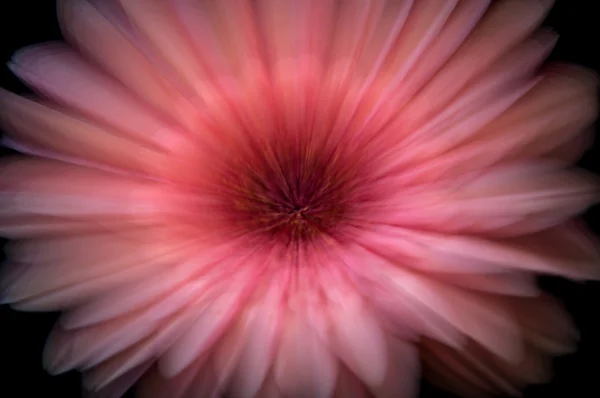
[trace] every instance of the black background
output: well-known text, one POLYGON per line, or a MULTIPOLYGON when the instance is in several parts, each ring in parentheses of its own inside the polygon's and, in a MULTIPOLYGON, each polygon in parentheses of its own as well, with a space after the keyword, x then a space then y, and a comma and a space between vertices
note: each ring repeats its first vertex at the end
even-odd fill
MULTIPOLYGON (((53 377, 44 372, 41 361, 44 342, 57 314, 16 312, 5 306, 0 306, 0 396, 6 398, 45 396, 68 398, 81 396, 80 376, 75 372, 53 377)), ((560 280, 544 279, 541 284, 562 299, 582 332, 579 352, 555 360, 555 377, 550 384, 528 387, 524 393, 525 398, 544 397, 587 398, 600 397, 600 362, 600 327, 597 321, 600 317, 600 283, 576 284, 560 280)), ((50 40, 60 40, 61 36, 55 16, 55 2, 51 0, 4 0, 0 6, 0 28, 2 32, 0 67, 0 86, 18 93, 29 91, 9 72, 5 65, 14 51, 24 46, 50 40)), ((600 49, 600 15, 596 10, 597 0, 559 0, 544 24, 560 33, 560 40, 550 59, 576 63, 600 71, 599 55, 600 49)), ((600 145, 596 143, 580 162, 581 167, 600 173, 600 145)), ((600 236, 599 207, 591 209, 584 218, 594 231, 600 236)), ((453 397, 423 381, 421 397, 453 397)))

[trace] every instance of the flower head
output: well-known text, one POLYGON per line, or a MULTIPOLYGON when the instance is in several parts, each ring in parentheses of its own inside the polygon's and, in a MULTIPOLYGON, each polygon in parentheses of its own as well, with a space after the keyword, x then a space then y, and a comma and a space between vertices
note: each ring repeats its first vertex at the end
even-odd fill
POLYGON ((5 143, 27 155, 5 160, 0 169, 0 233, 14 239, 2 280, 3 300, 19 309, 65 311, 46 345, 45 360, 49 372, 84 370, 86 387, 107 396, 119 396, 141 379, 139 390, 147 397, 226 396, 241 397, 408 397, 416 395, 421 365, 433 379, 464 394, 498 392, 512 394, 525 384, 545 381, 547 356, 573 350, 577 334, 559 304, 536 288, 535 275, 548 274, 581 280, 599 277, 597 246, 573 219, 599 198, 594 178, 569 166, 586 147, 585 129, 596 118, 595 78, 583 69, 567 65, 538 70, 556 40, 553 33, 537 29, 552 3, 548 1, 426 1, 242 0, 220 1, 164 0, 60 0, 57 10, 67 43, 49 43, 20 50, 9 66, 42 97, 31 99, 0 91, 5 143))

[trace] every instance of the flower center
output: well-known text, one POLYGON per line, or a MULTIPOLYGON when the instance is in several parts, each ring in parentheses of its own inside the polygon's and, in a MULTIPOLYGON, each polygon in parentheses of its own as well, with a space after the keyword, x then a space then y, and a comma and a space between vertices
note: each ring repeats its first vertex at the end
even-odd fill
POLYGON ((311 240, 324 235, 335 235, 340 225, 347 219, 352 208, 352 191, 356 181, 347 163, 342 161, 336 151, 320 148, 292 140, 281 142, 273 142, 250 146, 245 154, 236 159, 220 181, 225 181, 227 214, 231 217, 228 224, 241 227, 247 232, 254 233, 262 237, 274 238, 285 244, 301 241, 311 240))

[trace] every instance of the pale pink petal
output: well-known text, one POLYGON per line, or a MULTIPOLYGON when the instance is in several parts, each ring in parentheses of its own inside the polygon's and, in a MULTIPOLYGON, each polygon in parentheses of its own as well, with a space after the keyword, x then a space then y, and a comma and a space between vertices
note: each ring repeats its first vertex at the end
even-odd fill
POLYGON ((66 155, 90 160, 118 168, 144 173, 151 173, 160 175, 159 165, 165 161, 165 154, 153 149, 141 146, 123 135, 85 119, 65 112, 55 106, 27 100, 2 90, 0 94, 0 105, 4 110, 1 121, 9 136, 28 143, 44 147, 56 152, 66 155))
POLYGON ((328 398, 333 396, 338 370, 337 360, 333 355, 327 345, 309 323, 306 315, 298 313, 303 310, 299 308, 292 310, 285 321, 279 344, 277 357, 274 363, 273 371, 275 381, 284 396, 297 397, 308 396, 322 398, 328 398))
POLYGON ((435 315, 440 317, 471 338, 477 341, 495 354, 511 361, 517 361, 522 354, 521 337, 517 326, 511 314, 493 303, 486 300, 484 296, 474 294, 438 283, 413 274, 404 273, 398 270, 391 273, 391 280, 399 294, 405 295, 431 309, 435 315))
POLYGON ((206 298, 202 296, 198 299, 191 299, 188 303, 187 307, 164 322, 164 326, 148 337, 131 347, 114 356, 98 365, 94 363, 88 364, 83 364, 82 368, 87 371, 85 383, 90 389, 98 389, 106 386, 113 382, 123 375, 140 365, 156 359, 165 353, 178 339, 186 329, 190 327, 198 316, 198 306, 206 298))
POLYGON ((500 57, 504 53, 528 36, 539 24, 552 5, 552 0, 525 2, 517 0, 504 0, 493 5, 484 17, 480 23, 444 67, 411 102, 409 106, 404 110, 411 125, 416 126, 423 122, 425 118, 445 105, 462 89, 500 57), (508 20, 512 29, 504 29, 508 20))
POLYGON ((262 297, 258 296, 256 303, 252 304, 239 319, 241 331, 239 336, 242 346, 236 368, 229 387, 229 392, 235 397, 249 398, 255 395, 265 380, 275 358, 276 350, 281 331, 283 307, 282 300, 283 291, 288 287, 281 276, 274 276, 271 285, 262 297))
POLYGON ((329 282, 340 287, 330 288, 327 294, 330 300, 329 309, 329 316, 331 324, 331 345, 337 355, 352 372, 368 386, 379 385, 383 380, 388 364, 387 348, 384 334, 377 320, 361 298, 353 290, 351 286, 344 286, 344 282, 333 279, 329 282))
POLYGON ((246 298, 248 289, 254 287, 247 282, 253 280, 255 275, 245 273, 236 275, 237 280, 229 281, 238 288, 214 293, 217 297, 211 297, 212 301, 205 304, 204 308, 198 307, 199 314, 196 320, 174 345, 169 349, 161 359, 161 369, 165 377, 172 377, 176 375, 192 363, 195 358, 203 356, 210 350, 227 328, 239 311, 242 301, 246 298))
MULTIPOLYGON (((499 166, 448 181, 432 184, 428 192, 416 192, 415 197, 405 196, 400 204, 383 218, 379 218, 379 223, 425 228, 435 227, 438 231, 445 232, 492 233, 497 235, 512 236, 537 232, 561 223, 582 212, 598 200, 598 184, 595 179, 583 172, 562 170, 559 163, 541 162, 520 162, 499 166)), ((387 204, 381 206, 387 208, 387 204)))
POLYGON ((86 115, 119 130, 124 135, 138 141, 143 145, 148 145, 163 151, 170 151, 179 141, 183 140, 183 133, 176 130, 176 128, 163 120, 143 103, 133 96, 122 86, 83 60, 75 51, 60 43, 53 43, 25 48, 14 55, 10 65, 13 72, 44 95, 58 102, 81 111, 86 115), (95 96, 86 95, 91 91, 95 92, 95 96))
POLYGON ((118 286, 141 279, 155 272, 166 265, 179 262, 187 253, 186 244, 170 242, 164 238, 161 244, 157 244, 155 238, 165 236, 154 231, 147 230, 136 234, 121 233, 121 238, 110 233, 87 236, 69 237, 43 240, 21 245, 18 252, 24 254, 14 256, 19 265, 8 271, 3 287, 4 301, 16 304, 25 308, 36 309, 36 307, 65 308, 73 306, 100 293, 108 291, 118 286), (75 288, 79 292, 66 297, 58 302, 50 299, 53 295, 75 288), (52 256, 45 256, 50 253, 44 248, 44 244, 50 245, 56 249, 52 256), (97 249, 90 250, 95 244, 97 249), (80 267, 83 262, 87 267, 80 267), (45 298, 51 300, 46 303, 45 298))
POLYGON ((68 40, 77 46, 79 50, 112 75, 133 92, 158 109, 164 110, 164 114, 173 118, 186 127, 191 127, 195 126, 196 113, 192 107, 174 87, 156 71, 147 58, 108 20, 87 0, 60 0, 58 10, 59 19, 63 31, 68 40))
MULTIPOLYGON (((502 115, 479 131, 472 139, 446 153, 442 156, 434 156, 420 167, 414 178, 437 179, 446 175, 474 170, 479 170, 497 163, 517 158, 526 159, 531 156, 549 155, 571 142, 579 142, 579 137, 586 136, 584 129, 593 121, 597 114, 596 86, 595 79, 586 71, 572 67, 562 67, 546 73, 534 88, 502 115)), ((421 154, 412 154, 409 159, 423 160, 429 156, 436 155, 435 151, 425 151, 421 154)), ((570 156, 575 158, 585 149, 585 145, 575 145, 575 153, 570 156)))
MULTIPOLYGON (((458 3, 454 0, 441 3, 417 1, 413 4, 407 19, 400 27, 399 33, 388 53, 375 48, 380 57, 386 57, 382 63, 377 57, 377 64, 365 67, 370 73, 364 83, 369 85, 373 82, 369 92, 364 96, 362 105, 355 117, 352 126, 357 129, 369 131, 377 131, 394 115, 390 114, 390 108, 397 109, 397 103, 390 104, 390 97, 395 97, 397 87, 401 85, 405 77, 418 58, 435 38, 458 3), (365 99, 373 100, 372 104, 365 99)), ((368 60, 374 57, 368 53, 368 60)), ((403 5, 411 2, 398 2, 403 5)), ((369 51, 373 48, 369 45, 369 51)))
POLYGON ((403 104, 435 74, 458 48, 475 27, 491 2, 488 0, 461 0, 457 4, 452 13, 435 39, 427 48, 412 69, 403 83, 398 89, 398 95, 399 103, 403 104))

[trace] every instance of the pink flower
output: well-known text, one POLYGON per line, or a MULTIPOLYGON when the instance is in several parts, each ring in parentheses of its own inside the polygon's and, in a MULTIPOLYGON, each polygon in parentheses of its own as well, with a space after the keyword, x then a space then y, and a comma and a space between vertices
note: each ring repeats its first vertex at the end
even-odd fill
POLYGON ((4 301, 21 310, 61 310, 65 312, 46 346, 45 363, 51 374, 77 369, 85 372, 85 386, 108 396, 119 396, 144 375, 139 389, 148 397, 364 397, 415 397, 422 362, 432 379, 461 393, 490 392, 514 393, 525 384, 545 381, 547 357, 573 350, 577 334, 559 304, 536 289, 535 274, 552 274, 581 281, 599 277, 596 243, 572 220, 598 199, 598 185, 588 174, 567 167, 584 151, 587 138, 582 132, 596 118, 595 79, 586 71, 569 65, 537 71, 555 42, 553 33, 536 29, 552 4, 548 1, 504 0, 489 7, 486 0, 409 1, 259 0, 204 1, 188 0, 61 0, 58 7, 61 26, 69 44, 49 43, 24 49, 14 56, 11 69, 45 99, 32 100, 1 91, 0 104, 9 145, 28 155, 3 161, 0 173, 0 233, 13 239, 2 287, 4 301))

